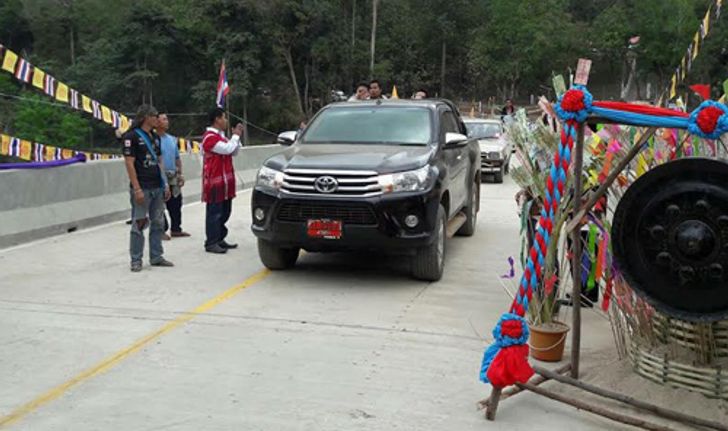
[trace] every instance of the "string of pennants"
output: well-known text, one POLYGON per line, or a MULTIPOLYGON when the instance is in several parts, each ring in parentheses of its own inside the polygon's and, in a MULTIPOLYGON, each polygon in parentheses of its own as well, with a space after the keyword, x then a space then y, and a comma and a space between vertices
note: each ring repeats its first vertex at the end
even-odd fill
MULTIPOLYGON (((16 157, 26 161, 41 162, 67 160, 75 157, 79 154, 84 154, 87 161, 120 159, 124 157, 118 154, 111 154, 80 151, 32 142, 4 134, 0 134, 0 155, 16 157)), ((181 153, 192 153, 196 154, 200 152, 200 148, 197 142, 179 138, 178 141, 179 148, 181 153)))
MULTIPOLYGON (((19 81, 31 85, 57 101, 68 104, 73 109, 90 114, 94 118, 122 131, 128 130, 131 125, 130 119, 124 115, 79 92, 62 82, 58 81, 52 76, 0 44, 0 69, 11 74, 19 81)), ((62 160, 73 157, 82 151, 58 148, 52 146, 34 143, 2 134, 2 155, 10 155, 26 160, 39 161, 62 160), (35 158, 37 146, 43 149, 38 154, 44 156, 35 158), (15 143, 11 149, 10 142, 15 143)), ((200 153, 200 147, 199 142, 179 138, 180 153, 200 153)), ((113 154, 89 153, 84 152, 89 160, 105 160, 121 157, 113 154)))
POLYGON ((9 49, 0 44, 0 57, 2 57, 2 70, 12 74, 19 81, 31 85, 57 101, 68 104, 71 108, 91 114, 96 119, 110 125, 116 129, 127 130, 131 124, 129 118, 68 86, 64 83, 56 80, 53 76, 32 64, 9 49))
POLYGON ((677 87, 684 82, 688 73, 690 72, 694 61, 697 57, 705 39, 709 33, 711 28, 711 21, 716 22, 720 17, 723 0, 716 0, 714 4, 709 7, 702 21, 699 29, 694 36, 692 41, 688 47, 681 61, 677 67, 671 79, 668 101, 674 99, 677 95, 677 87))

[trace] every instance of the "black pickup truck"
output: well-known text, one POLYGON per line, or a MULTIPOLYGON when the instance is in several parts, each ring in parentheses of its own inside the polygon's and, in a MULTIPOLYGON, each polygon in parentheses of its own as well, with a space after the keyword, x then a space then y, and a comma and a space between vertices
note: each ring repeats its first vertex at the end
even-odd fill
POLYGON ((266 267, 277 271, 294 266, 301 249, 314 252, 368 250, 412 256, 412 273, 415 278, 432 281, 440 280, 443 273, 447 238, 457 234, 467 236, 474 234, 479 204, 481 154, 477 140, 469 139, 460 115, 452 103, 442 100, 389 100, 336 103, 329 105, 316 114, 303 133, 287 132, 279 135, 278 142, 291 147, 265 161, 258 174, 251 205, 253 219, 252 230, 258 239, 259 256, 266 267))

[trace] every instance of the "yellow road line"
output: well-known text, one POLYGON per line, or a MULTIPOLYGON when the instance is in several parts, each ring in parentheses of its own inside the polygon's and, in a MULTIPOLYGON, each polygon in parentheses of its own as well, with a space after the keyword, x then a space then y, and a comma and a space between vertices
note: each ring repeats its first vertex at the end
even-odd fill
POLYGON ((248 287, 264 279, 271 273, 267 270, 262 270, 238 285, 231 288, 190 311, 183 314, 151 333, 139 339, 129 346, 117 352, 94 366, 87 369, 65 382, 51 389, 29 402, 21 406, 6 416, 0 416, 0 428, 14 423, 46 404, 60 397, 68 390, 98 375, 107 371, 154 340, 188 322, 198 315, 208 311, 233 297, 248 287))

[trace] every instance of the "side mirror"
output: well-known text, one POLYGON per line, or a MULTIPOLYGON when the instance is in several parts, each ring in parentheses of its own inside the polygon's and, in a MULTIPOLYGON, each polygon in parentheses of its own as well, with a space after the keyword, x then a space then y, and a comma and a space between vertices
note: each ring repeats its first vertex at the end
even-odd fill
POLYGON ((464 144, 468 139, 468 137, 462 134, 458 133, 446 133, 445 138, 445 145, 448 146, 456 146, 462 144, 464 144))
POLYGON ((288 146, 292 145, 295 141, 298 133, 295 131, 288 131, 279 134, 276 141, 279 145, 283 145, 288 146))

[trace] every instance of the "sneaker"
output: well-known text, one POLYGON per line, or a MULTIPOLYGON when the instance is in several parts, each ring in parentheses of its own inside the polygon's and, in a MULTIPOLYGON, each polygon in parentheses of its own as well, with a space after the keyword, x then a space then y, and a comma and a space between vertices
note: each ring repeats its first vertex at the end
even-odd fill
POLYGON ((223 254, 227 253, 227 249, 218 244, 216 244, 212 246, 205 247, 206 252, 210 253, 219 254, 223 254))
POLYGON ((131 272, 141 272, 142 270, 142 262, 132 262, 131 265, 131 272))
POLYGON ((150 264, 152 265, 150 266, 163 267, 174 267, 174 264, 171 262, 163 258, 160 260, 150 264))
POLYGON ((168 234, 164 233, 162 236, 162 240, 167 241, 171 240, 170 234, 169 236, 168 234))
POLYGON ((219 243, 219 246, 225 249, 234 249, 238 247, 238 245, 233 243, 233 244, 228 243, 224 240, 219 243))
POLYGON ((171 232, 171 237, 189 237, 192 236, 188 233, 184 231, 180 231, 178 232, 171 232))

